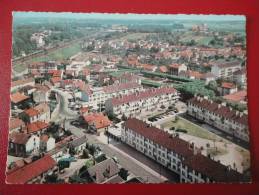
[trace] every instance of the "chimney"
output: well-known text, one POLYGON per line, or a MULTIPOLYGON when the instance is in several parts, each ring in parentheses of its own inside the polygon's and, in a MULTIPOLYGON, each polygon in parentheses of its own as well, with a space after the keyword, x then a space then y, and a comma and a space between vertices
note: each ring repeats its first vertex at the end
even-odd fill
POLYGON ((239 116, 240 113, 237 109, 236 114, 236 116, 239 116))
POLYGON ((204 99, 208 100, 208 96, 204 96, 204 99))
POLYGON ((218 104, 218 109, 221 108, 222 104, 218 104))

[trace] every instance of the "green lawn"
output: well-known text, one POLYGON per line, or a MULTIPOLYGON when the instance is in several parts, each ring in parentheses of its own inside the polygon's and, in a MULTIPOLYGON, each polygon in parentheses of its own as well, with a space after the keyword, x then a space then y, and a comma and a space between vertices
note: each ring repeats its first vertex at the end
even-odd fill
MULTIPOLYGON (((74 55, 81 51, 81 48, 79 43, 74 43, 69 46, 64 48, 58 49, 45 55, 46 56, 36 57, 28 61, 25 62, 27 63, 33 62, 48 61, 64 60, 68 58, 69 58, 74 55)), ((13 69, 17 72, 21 72, 26 69, 26 65, 24 64, 13 64, 13 69)))
POLYGON ((75 43, 68 47, 59 49, 46 55, 47 56, 33 58, 31 61, 48 61, 63 60, 68 58, 76 54, 81 51, 80 44, 76 43, 75 43))
POLYGON ((162 128, 166 128, 170 129, 171 127, 175 127, 175 131, 177 129, 183 129, 187 130, 187 134, 202 138, 212 140, 218 140, 219 142, 219 137, 216 135, 203 128, 188 121, 180 117, 178 117, 178 120, 174 121, 173 120, 165 123, 161 125, 162 128))

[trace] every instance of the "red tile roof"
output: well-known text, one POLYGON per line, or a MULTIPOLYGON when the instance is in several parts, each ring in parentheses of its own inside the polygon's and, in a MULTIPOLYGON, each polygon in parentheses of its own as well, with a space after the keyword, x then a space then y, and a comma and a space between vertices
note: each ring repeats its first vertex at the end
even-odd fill
POLYGON ((176 93, 176 90, 174 88, 170 87, 163 87, 161 88, 151 89, 144 91, 133 94, 127 95, 121 96, 123 97, 112 98, 112 103, 114 106, 119 105, 126 103, 140 100, 147 99, 151 97, 152 97, 164 94, 176 93))
POLYGON ((97 130, 98 129, 99 129, 110 126, 111 122, 108 118, 108 117, 103 115, 103 113, 91 113, 93 114, 89 114, 84 116, 84 120, 89 124, 93 124, 97 130))
POLYGON ((29 97, 25 95, 18 92, 17 92, 13 94, 11 94, 11 102, 16 103, 14 104, 19 103, 25 100, 29 99, 29 97))
POLYGON ((9 125, 9 129, 11 130, 15 129, 19 127, 25 126, 25 124, 21 119, 17 118, 10 118, 9 125))
POLYGON ((9 141, 16 144, 20 144, 22 145, 26 144, 29 139, 31 136, 28 134, 17 132, 13 132, 9 134, 9 141))
POLYGON ((169 65, 170 68, 174 68, 177 69, 182 65, 178 64, 173 64, 169 65))
POLYGON ((204 98, 196 97, 194 97, 188 101, 188 105, 190 103, 197 106, 197 107, 202 108, 211 112, 214 113, 219 116, 236 122, 247 126, 248 124, 248 118, 246 114, 241 115, 235 111, 226 106, 221 105, 212 101, 208 100, 204 98))
POLYGON ((51 79, 51 83, 54 84, 60 82, 62 79, 59 77, 54 77, 52 78, 51 79))
POLYGON ((224 88, 231 89, 236 88, 236 85, 234 83, 226 82, 222 82, 221 87, 224 88))
POLYGON ((34 82, 34 78, 25 78, 25 79, 14 81, 11 82, 11 87, 13 87, 21 85, 29 84, 33 82, 34 82))
POLYGON ((61 77, 62 73, 62 71, 60 70, 48 70, 48 73, 52 75, 54 77, 61 77))
POLYGON ((26 114, 30 117, 36 116, 40 114, 39 111, 33 108, 28 108, 30 109, 27 109, 23 112, 26 114))
POLYGON ((197 155, 192 155, 187 158, 184 159, 183 164, 187 166, 189 169, 194 170, 202 174, 207 176, 212 180, 218 182, 240 182, 245 181, 245 179, 243 175, 232 169, 228 170, 229 169, 225 166, 201 154, 195 154, 197 155))
POLYGON ((14 184, 24 184, 35 178, 39 176, 43 173, 48 171, 56 166, 56 163, 48 154, 40 159, 33 162, 17 170, 7 174, 6 181, 7 183, 14 184))
POLYGON ((172 137, 170 134, 155 127, 151 126, 144 122, 135 118, 132 118, 127 120, 124 124, 125 128, 128 128, 141 135, 164 147, 173 151, 183 156, 184 157, 190 156, 193 152, 189 149, 189 143, 177 137, 172 137))
POLYGON ((168 70, 167 66, 160 66, 159 69, 160 72, 164 73, 168 72, 168 70))
POLYGON ((103 87, 104 92, 107 93, 113 93, 118 92, 122 90, 133 89, 133 88, 137 88, 141 87, 141 85, 135 82, 129 82, 127 83, 123 83, 115 84, 103 87))
POLYGON ((219 67, 220 68, 228 68, 232 67, 241 66, 241 63, 237 61, 234 61, 230 62, 214 62, 213 64, 219 67))
POLYGON ((245 90, 241 90, 243 91, 239 91, 225 96, 223 98, 229 101, 238 102, 242 101, 246 101, 247 95, 247 91, 245 90))
POLYGON ((190 144, 186 141, 181 139, 178 137, 173 137, 168 133, 155 127, 151 126, 144 122, 140 120, 134 118, 130 118, 124 123, 125 129, 130 129, 138 134, 139 134, 159 145, 164 147, 183 157, 183 164, 188 166, 188 168, 199 172, 207 176, 211 179, 218 182, 233 181, 231 182, 237 181, 239 182, 243 180, 242 175, 237 172, 233 170, 227 171, 227 167, 207 157, 200 154, 201 153, 195 154, 194 153, 193 149, 190 148, 190 144))
POLYGON ((41 121, 38 121, 31 123, 27 125, 27 133, 34 133, 42 130, 48 127, 49 125, 46 123, 41 121))

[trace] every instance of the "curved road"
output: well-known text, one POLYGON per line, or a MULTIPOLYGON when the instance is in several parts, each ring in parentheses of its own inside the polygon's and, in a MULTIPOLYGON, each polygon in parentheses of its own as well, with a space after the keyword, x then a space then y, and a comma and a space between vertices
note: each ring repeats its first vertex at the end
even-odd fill
POLYGON ((51 121, 54 122, 60 122, 65 119, 75 119, 80 115, 76 112, 75 112, 68 108, 68 95, 67 93, 62 91, 63 90, 57 89, 56 88, 51 90, 56 93, 56 97, 58 102, 56 109, 53 112, 51 117, 51 121))

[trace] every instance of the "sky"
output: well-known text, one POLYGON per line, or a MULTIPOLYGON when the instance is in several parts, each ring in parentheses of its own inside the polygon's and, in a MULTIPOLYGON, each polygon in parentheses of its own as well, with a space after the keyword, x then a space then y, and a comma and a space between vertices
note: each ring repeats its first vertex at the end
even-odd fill
POLYGON ((239 15, 196 15, 174 14, 170 14, 172 15, 166 14, 114 14, 92 13, 81 13, 61 12, 57 13, 53 12, 13 12, 14 19, 15 18, 27 18, 25 17, 32 18, 45 17, 58 18, 62 18, 83 19, 114 19, 119 20, 117 19, 124 20, 141 20, 145 19, 158 20, 173 20, 171 19, 178 20, 196 20, 217 21, 245 21, 245 16, 239 15))

